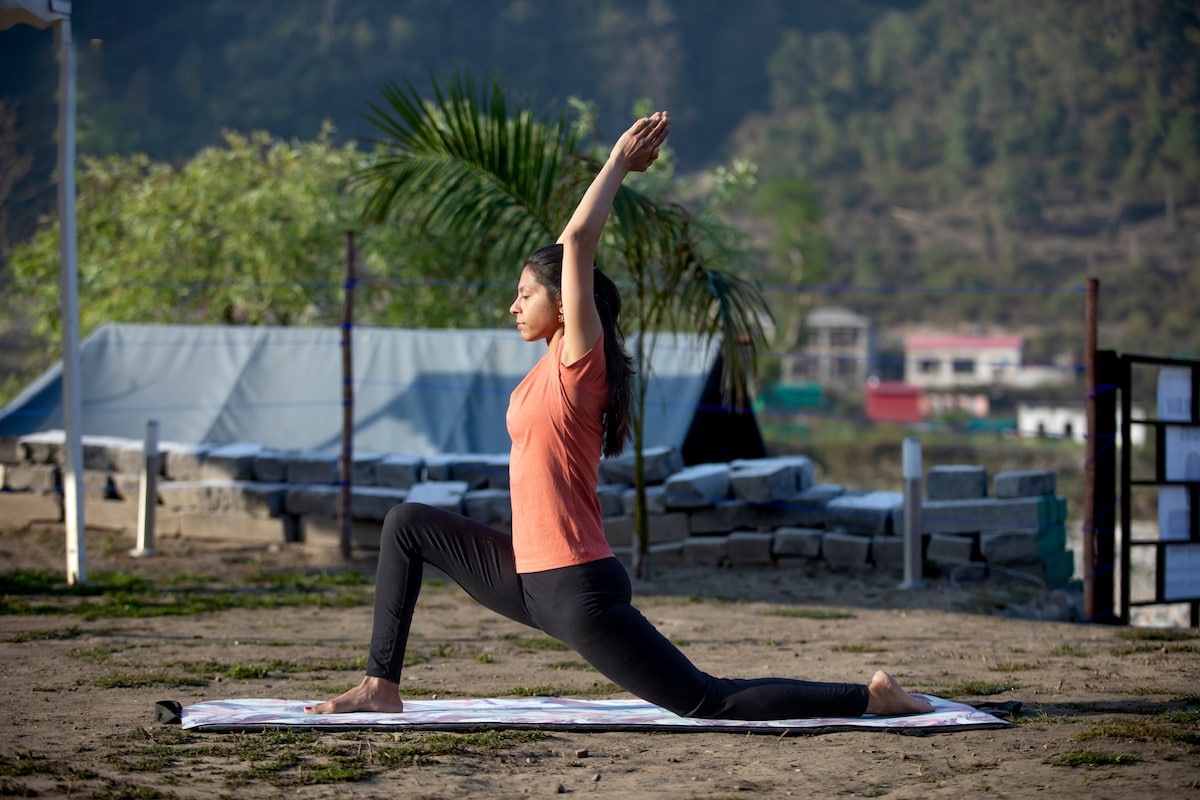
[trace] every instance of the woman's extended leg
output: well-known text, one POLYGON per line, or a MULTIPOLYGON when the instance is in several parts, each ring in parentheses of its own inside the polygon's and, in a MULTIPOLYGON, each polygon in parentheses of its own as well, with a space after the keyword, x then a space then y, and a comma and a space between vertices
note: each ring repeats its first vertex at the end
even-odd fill
POLYGON ((868 712, 886 714, 919 713, 930 710, 927 703, 906 693, 885 673, 878 673, 871 685, 816 682, 779 678, 739 679, 718 678, 700 671, 630 603, 631 591, 626 571, 614 558, 573 567, 524 575, 527 604, 539 627, 572 646, 597 669, 627 691, 683 716, 751 720, 830 716, 858 716, 868 712))
POLYGON ((513 620, 533 626, 524 602, 520 576, 516 573, 510 536, 464 517, 421 504, 405 503, 392 508, 382 525, 372 631, 366 675, 360 685, 331 701, 313 707, 314 713, 338 713, 352 711, 402 711, 399 684, 412 619, 421 586, 424 563, 428 563, 440 569, 481 604, 513 620))

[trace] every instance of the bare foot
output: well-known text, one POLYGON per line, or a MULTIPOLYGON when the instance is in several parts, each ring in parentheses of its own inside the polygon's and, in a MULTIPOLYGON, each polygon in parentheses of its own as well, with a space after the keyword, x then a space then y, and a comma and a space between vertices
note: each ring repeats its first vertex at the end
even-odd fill
POLYGON ((403 704, 399 694, 399 684, 380 678, 365 676, 359 685, 332 700, 304 708, 307 713, 321 714, 358 712, 372 712, 399 713, 403 711, 403 704))
POLYGON ((868 685, 869 697, 866 713, 882 716, 894 716, 927 713, 932 711, 932 705, 928 700, 907 693, 889 673, 877 671, 868 685))

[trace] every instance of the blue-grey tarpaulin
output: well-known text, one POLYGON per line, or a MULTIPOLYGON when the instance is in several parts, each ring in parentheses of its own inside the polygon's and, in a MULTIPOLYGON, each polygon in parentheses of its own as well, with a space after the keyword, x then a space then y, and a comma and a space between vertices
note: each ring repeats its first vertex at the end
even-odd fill
MULTIPOLYGON (((142 439, 147 420, 157 420, 162 441, 198 444, 252 443, 279 450, 340 451, 342 431, 342 331, 338 328, 306 328, 109 324, 98 329, 82 343, 83 434, 142 439)), ((543 343, 525 343, 514 331, 359 328, 353 329, 354 451, 430 455, 454 453, 507 453, 510 446, 504 419, 510 392, 546 351, 543 343)), ((654 336, 645 428, 645 445, 684 447, 702 405, 720 400, 704 399, 719 359, 717 351, 692 334, 658 334, 654 336)), ((0 436, 16 436, 63 427, 61 369, 58 364, 0 411, 0 436)), ((735 456, 754 456, 762 440, 735 456)))

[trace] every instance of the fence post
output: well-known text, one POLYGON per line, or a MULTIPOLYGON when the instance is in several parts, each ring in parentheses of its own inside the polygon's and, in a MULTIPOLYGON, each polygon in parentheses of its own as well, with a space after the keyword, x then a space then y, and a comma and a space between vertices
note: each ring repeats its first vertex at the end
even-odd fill
POLYGON ((155 512, 157 501, 157 478, 160 467, 160 457, 158 441, 158 422, 150 419, 146 424, 143 452, 143 460, 139 483, 139 501, 137 533, 137 546, 129 554, 134 557, 139 557, 155 555, 155 512))
POLYGON ((342 351, 343 395, 342 452, 340 462, 340 490, 339 507, 340 529, 340 547, 343 558, 349 560, 352 554, 352 516, 351 512, 353 469, 354 406, 353 377, 353 293, 356 280, 354 231, 346 231, 346 252, 342 333, 341 347, 342 351))
POLYGON ((904 579, 900 588, 922 588, 926 585, 923 580, 922 553, 922 453, 920 440, 914 437, 908 437, 903 440, 902 451, 902 471, 904 487, 904 579))

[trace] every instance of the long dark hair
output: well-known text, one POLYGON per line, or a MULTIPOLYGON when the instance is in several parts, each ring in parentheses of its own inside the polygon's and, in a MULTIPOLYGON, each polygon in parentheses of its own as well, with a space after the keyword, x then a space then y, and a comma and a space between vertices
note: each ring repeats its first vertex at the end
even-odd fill
MULTIPOLYGON (((604 416, 604 436, 603 455, 616 456, 622 452, 630 436, 630 423, 632 403, 632 377, 634 373, 632 357, 625 351, 624 337, 620 327, 621 296, 616 284, 596 267, 593 272, 595 304, 603 327, 604 350, 609 387, 609 401, 604 416)), ((538 249, 526 259, 525 267, 530 269, 537 282, 546 288, 553 301, 561 299, 561 279, 563 248, 560 243, 538 249)))

